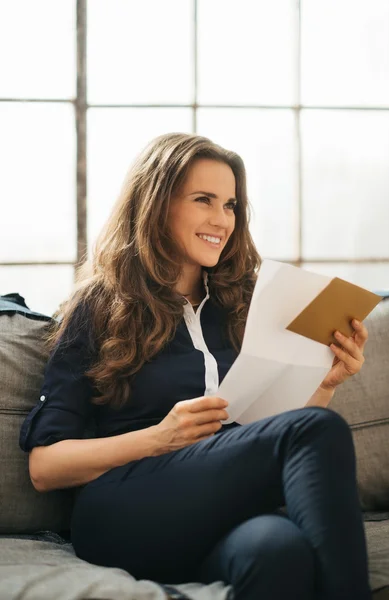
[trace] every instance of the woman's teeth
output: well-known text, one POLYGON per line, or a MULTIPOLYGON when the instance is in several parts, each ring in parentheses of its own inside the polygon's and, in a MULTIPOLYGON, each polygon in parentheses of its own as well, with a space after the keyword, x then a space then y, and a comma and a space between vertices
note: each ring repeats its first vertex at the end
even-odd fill
POLYGON ((210 236, 206 235, 198 234, 198 237, 215 245, 221 244, 220 243, 222 238, 210 236))

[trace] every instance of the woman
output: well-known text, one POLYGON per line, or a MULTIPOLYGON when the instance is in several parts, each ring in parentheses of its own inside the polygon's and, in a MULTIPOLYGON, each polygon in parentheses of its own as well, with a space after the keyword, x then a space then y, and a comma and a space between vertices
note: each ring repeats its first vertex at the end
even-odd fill
POLYGON ((367 330, 356 322, 353 338, 340 337, 341 348, 334 347, 334 365, 306 407, 245 425, 221 425, 228 417, 227 402, 215 395, 219 385, 238 354, 260 260, 249 233, 245 169, 241 158, 202 137, 178 133, 160 136, 151 142, 131 167, 119 198, 97 242, 92 262, 82 266, 74 293, 59 311, 63 318, 49 337, 50 354, 39 401, 22 426, 21 446, 30 453, 30 475, 38 491, 80 486, 72 518, 71 537, 78 556, 93 563, 124 568, 137 578, 153 579, 162 583, 223 580, 233 585, 236 599, 314 599, 365 600, 370 598, 364 534, 356 487, 354 450, 350 430, 342 418, 326 408, 337 385, 362 367, 367 330))

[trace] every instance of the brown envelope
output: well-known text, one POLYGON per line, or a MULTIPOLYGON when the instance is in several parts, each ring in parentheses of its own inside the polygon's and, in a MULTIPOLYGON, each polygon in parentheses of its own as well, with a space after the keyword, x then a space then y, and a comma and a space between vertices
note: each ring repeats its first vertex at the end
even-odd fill
POLYGON ((362 322, 383 298, 367 290, 339 278, 335 277, 317 297, 307 305, 305 309, 288 325, 286 329, 327 345, 334 343, 341 347, 341 344, 333 337, 333 333, 338 330, 349 338, 355 331, 350 322, 355 318, 362 322))

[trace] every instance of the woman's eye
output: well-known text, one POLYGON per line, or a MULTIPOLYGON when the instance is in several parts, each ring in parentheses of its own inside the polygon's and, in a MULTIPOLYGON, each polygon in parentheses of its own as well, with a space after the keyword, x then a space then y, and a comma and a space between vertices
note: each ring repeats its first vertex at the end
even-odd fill
MULTIPOLYGON (((229 202, 224 206, 230 210, 235 210, 237 203, 235 202, 229 202)), ((211 200, 207 197, 199 197, 194 200, 205 203, 210 204, 211 200)))

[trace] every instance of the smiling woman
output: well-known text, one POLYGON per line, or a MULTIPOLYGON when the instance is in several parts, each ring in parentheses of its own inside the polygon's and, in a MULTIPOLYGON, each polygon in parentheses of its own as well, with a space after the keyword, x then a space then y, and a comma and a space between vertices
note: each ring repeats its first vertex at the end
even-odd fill
POLYGON ((176 133, 153 139, 131 167, 120 196, 96 244, 93 260, 81 269, 75 291, 62 308, 63 320, 53 325, 50 354, 38 403, 22 425, 21 446, 30 454, 30 476, 38 491, 80 486, 72 517, 71 540, 78 556, 90 562, 125 569, 137 579, 153 579, 158 582, 223 581, 232 584, 235 600, 314 600, 369 600, 366 548, 357 492, 352 438, 346 422, 335 412, 314 406, 246 424, 222 425, 228 417, 226 400, 218 396, 219 385, 236 359, 241 345, 250 302, 261 260, 249 234, 245 168, 239 156, 200 136, 176 133), (84 440, 90 422, 96 422, 95 437, 84 440), (288 517, 277 509, 286 503, 288 517))

